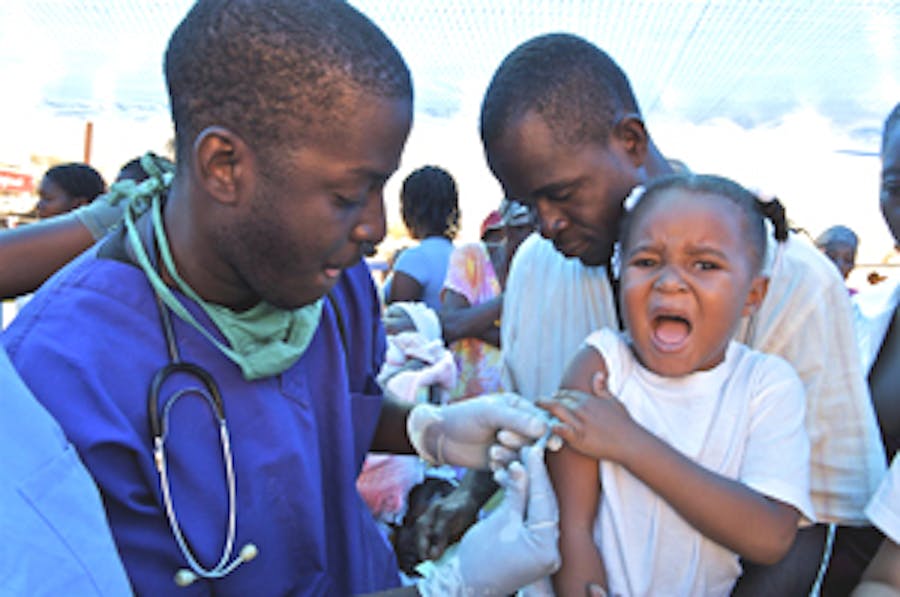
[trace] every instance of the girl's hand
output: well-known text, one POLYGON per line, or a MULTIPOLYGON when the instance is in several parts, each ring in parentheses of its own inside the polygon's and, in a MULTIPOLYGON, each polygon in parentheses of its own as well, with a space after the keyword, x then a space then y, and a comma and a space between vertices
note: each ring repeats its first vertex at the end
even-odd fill
POLYGON ((621 402, 608 391, 604 373, 596 373, 592 379, 593 394, 569 389, 561 389, 551 399, 538 401, 538 406, 544 408, 560 421, 553 428, 553 433, 562 438, 568 446, 585 455, 600 460, 606 460, 620 463, 625 459, 633 434, 641 429, 631 418, 621 402))

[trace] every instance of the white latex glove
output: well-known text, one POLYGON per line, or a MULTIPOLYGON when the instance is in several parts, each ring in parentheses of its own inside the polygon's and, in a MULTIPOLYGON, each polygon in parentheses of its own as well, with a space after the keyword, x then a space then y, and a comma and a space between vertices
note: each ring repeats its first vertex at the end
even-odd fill
POLYGON ((521 450, 523 464, 517 461, 495 473, 495 479, 505 488, 505 499, 495 511, 468 531, 453 555, 436 565, 429 576, 419 582, 418 589, 422 597, 476 595, 508 595, 555 572, 561 563, 558 548, 558 506, 544 463, 544 440, 521 450))
MULTIPOLYGON (((102 238, 111 230, 116 227, 122 219, 125 203, 111 201, 112 193, 107 193, 97 197, 94 201, 71 212, 71 217, 79 220, 82 225, 89 230, 96 241, 102 238)), ((133 181, 129 181, 133 186, 133 181)))
POLYGON ((506 465, 515 455, 519 448, 541 437, 549 427, 547 413, 520 396, 510 393, 483 395, 461 402, 439 407, 428 404, 420 404, 413 408, 407 420, 407 430, 410 441, 420 457, 432 464, 440 465, 447 464, 481 470, 489 468, 496 469, 506 465))
POLYGON ((97 197, 90 203, 70 212, 72 217, 78 219, 84 227, 88 229, 94 238, 98 241, 121 222, 126 206, 131 204, 136 213, 143 213, 148 204, 147 198, 158 192, 164 192, 174 177, 174 165, 163 160, 150 152, 141 157, 141 167, 151 176, 140 183, 136 183, 132 180, 123 180, 113 183, 107 192, 97 197), (134 199, 141 195, 144 199, 134 199))

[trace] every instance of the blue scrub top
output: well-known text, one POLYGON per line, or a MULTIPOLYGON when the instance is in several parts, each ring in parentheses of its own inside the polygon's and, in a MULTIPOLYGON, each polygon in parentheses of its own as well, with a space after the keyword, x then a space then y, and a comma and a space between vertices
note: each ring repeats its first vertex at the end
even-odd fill
POLYGON ((130 587, 112 538, 97 489, 62 430, 49 414, 34 398, 16 374, 5 352, 0 348, 0 450, 3 456, 0 469, 0 595, 129 595, 130 587))
MULTIPOLYGON (((205 367, 221 388, 233 451, 237 498, 235 554, 246 542, 256 544, 260 555, 219 581, 199 581, 184 590, 173 585, 173 574, 186 565, 169 528, 152 456, 147 406, 148 389, 154 373, 169 362, 153 293, 142 272, 131 264, 99 256, 95 247, 58 273, 39 291, 2 339, 23 379, 66 431, 99 485, 118 548, 135 589, 139 594, 222 595, 348 595, 385 589, 399 585, 395 559, 355 488, 355 481, 374 432, 383 398, 374 378, 385 351, 378 301, 367 266, 362 262, 344 272, 324 308, 321 322, 308 350, 294 366, 278 376, 247 383, 238 369, 193 328, 172 316, 181 358, 205 367)), ((180 525, 202 564, 211 568, 219 559, 225 539, 228 503, 218 430, 206 401, 192 394, 176 402, 170 413, 170 430, 166 445, 173 498, 180 525)), ((176 391, 195 385, 197 381, 177 376, 164 386, 159 405, 176 391)), ((200 308, 177 294, 198 320, 219 335, 200 308)))

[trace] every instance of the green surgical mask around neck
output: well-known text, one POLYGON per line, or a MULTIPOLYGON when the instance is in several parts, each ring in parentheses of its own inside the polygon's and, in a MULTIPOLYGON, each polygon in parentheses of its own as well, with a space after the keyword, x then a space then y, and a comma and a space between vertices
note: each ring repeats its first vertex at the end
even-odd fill
POLYGON ((296 310, 284 310, 263 302, 245 311, 236 312, 226 307, 204 301, 178 274, 164 230, 162 216, 162 199, 171 183, 172 176, 159 171, 151 174, 151 179, 158 178, 155 183, 137 185, 126 207, 124 220, 129 247, 156 294, 171 311, 202 334, 224 355, 238 366, 246 380, 255 380, 280 374, 296 363, 308 347, 319 324, 322 310, 322 299, 296 310), (182 293, 200 306, 227 340, 227 345, 218 340, 210 331, 203 327, 176 297, 155 268, 142 241, 135 222, 135 216, 145 209, 150 210, 152 228, 163 265, 182 293))

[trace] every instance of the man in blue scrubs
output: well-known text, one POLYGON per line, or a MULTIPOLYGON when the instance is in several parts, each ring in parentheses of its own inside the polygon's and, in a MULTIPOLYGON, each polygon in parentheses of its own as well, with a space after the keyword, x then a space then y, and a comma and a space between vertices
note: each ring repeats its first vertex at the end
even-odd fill
MULTIPOLYGON (((175 174, 154 169, 126 215, 125 224, 50 279, 2 339, 24 381, 65 430, 99 485, 117 547, 138 594, 170 594, 176 573, 183 595, 350 595, 397 586, 396 563, 355 489, 355 480, 366 451, 417 452, 429 460, 485 469, 494 438, 508 439, 506 448, 490 452, 501 457, 547 430, 542 416, 513 396, 494 396, 443 409, 423 405, 412 409, 384 399, 375 379, 385 349, 376 293, 362 257, 386 234, 382 189, 397 167, 412 119, 412 93, 408 69, 394 46, 370 21, 346 3, 315 0, 199 0, 174 32, 166 51, 165 70, 175 128, 177 163, 175 174), (177 367, 169 376, 159 372, 178 361, 199 365, 200 371, 177 367), (227 439, 215 416, 219 401, 227 421, 227 439)), ((519 558, 513 586, 548 573, 555 561, 555 511, 543 508, 544 520, 522 521, 523 503, 507 509, 538 557, 519 558)), ((492 582, 476 568, 485 558, 458 559, 443 586, 465 583, 477 592, 492 582)), ((541 459, 525 457, 528 473, 541 477, 541 459)), ((523 467, 509 468, 522 496, 523 467)))

